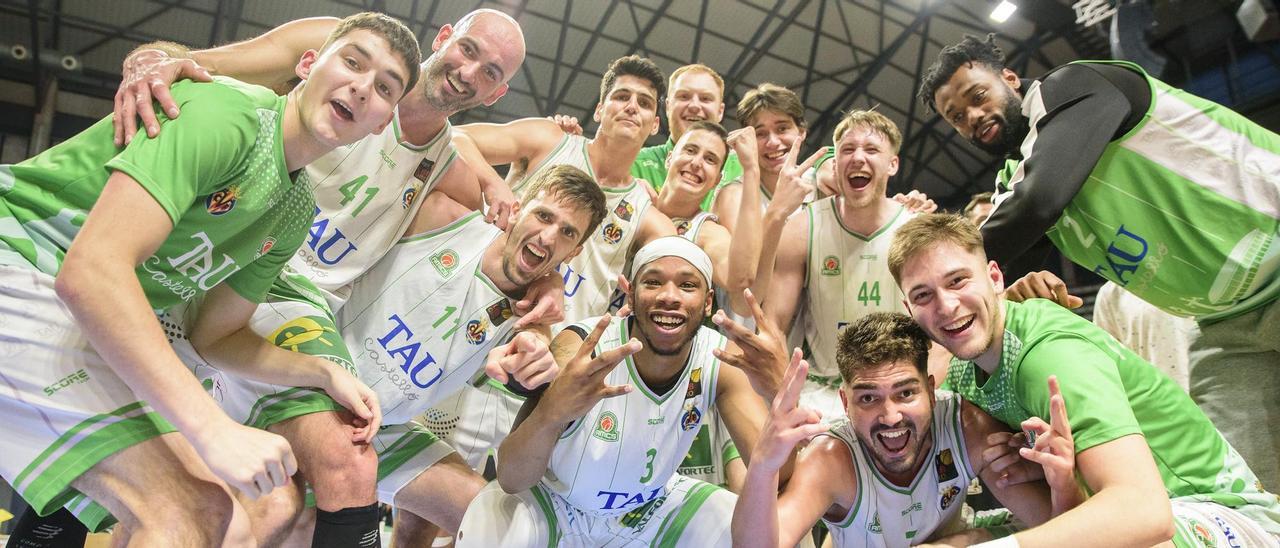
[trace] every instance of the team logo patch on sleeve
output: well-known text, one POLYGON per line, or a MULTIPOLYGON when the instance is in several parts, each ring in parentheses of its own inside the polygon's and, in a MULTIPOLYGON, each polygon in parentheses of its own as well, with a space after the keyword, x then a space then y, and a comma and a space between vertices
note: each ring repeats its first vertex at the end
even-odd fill
POLYGON ((634 213, 635 209, 628 201, 623 199, 614 210, 615 215, 625 221, 630 221, 634 213))
POLYGON ((274 237, 268 236, 262 243, 259 249, 256 253, 254 258, 256 259, 266 254, 275 246, 276 240, 274 237))
POLYGON ((616 244, 620 242, 625 231, 615 223, 610 222, 602 230, 601 234, 605 241, 610 244, 616 244))
POLYGON ((952 453, 950 449, 943 449, 938 455, 936 463, 936 470, 939 482, 944 482, 952 480, 958 477, 958 474, 952 453))
POLYGON ((493 325, 498 326, 502 325, 505 321, 511 318, 513 314, 510 303, 507 299, 503 299, 489 306, 486 310, 490 321, 493 325))
POLYGON ((690 402, 686 404, 685 411, 681 420, 681 426, 682 430, 687 431, 694 429, 700 424, 702 413, 698 407, 690 402))
POLYGON ((232 210, 236 203, 239 192, 237 185, 232 185, 210 194, 206 200, 206 206, 207 210, 211 215, 220 216, 232 210))
POLYGON ((675 225, 676 231, 678 236, 684 236, 688 231, 690 227, 690 221, 686 219, 676 220, 675 225))
POLYGON ((435 161, 423 158, 419 164, 414 173, 415 178, 425 183, 429 180, 435 165, 435 161))
POLYGON ((478 319, 469 321, 466 327, 466 334, 467 340, 470 344, 477 345, 481 344, 485 341, 487 333, 487 322, 478 319))
POLYGON ((407 210, 413 202, 419 190, 415 187, 411 187, 406 189, 402 195, 402 207, 407 210))
POLYGON ((942 491, 940 501, 940 508, 944 511, 948 509, 955 501, 960 493, 959 487, 952 485, 942 491))
POLYGON ((840 274, 840 263, 839 258, 833 255, 829 255, 823 259, 821 274, 827 276, 835 276, 840 274))
POLYGON ((606 411, 599 415, 595 428, 592 434, 592 436, 607 442, 615 442, 619 439, 620 429, 616 415, 609 411, 606 411))
POLYGON ((456 252, 450 249, 446 249, 435 254, 430 257, 430 262, 437 271, 443 277, 448 277, 457 266, 459 262, 459 258, 456 252))

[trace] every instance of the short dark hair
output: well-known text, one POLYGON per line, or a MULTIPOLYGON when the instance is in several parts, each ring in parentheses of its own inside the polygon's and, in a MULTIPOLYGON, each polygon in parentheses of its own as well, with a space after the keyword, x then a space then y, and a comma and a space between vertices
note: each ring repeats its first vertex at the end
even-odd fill
POLYGON ((962 213, 964 217, 968 218, 977 207, 982 204, 991 204, 993 201, 994 192, 983 192, 973 195, 967 205, 963 208, 962 213))
POLYGON ((934 96, 938 88, 945 84, 960 67, 972 63, 985 65, 998 73, 1005 68, 1003 51, 995 44, 995 33, 988 33, 985 40, 967 34, 959 43, 943 48, 935 62, 927 69, 922 78, 917 97, 928 109, 936 112, 934 96))
POLYGON ((725 153, 721 158, 721 169, 727 160, 729 153, 731 149, 727 143, 728 133, 724 127, 717 123, 707 120, 701 120, 693 123, 686 129, 685 135, 698 130, 710 132, 718 137, 725 147, 725 153))
POLYGON ((655 63, 648 58, 635 55, 629 55, 616 59, 611 63, 602 78, 600 89, 600 102, 603 103, 619 77, 626 75, 633 76, 648 81, 655 90, 658 112, 662 111, 662 103, 666 95, 667 89, 666 83, 663 73, 655 63))
POLYGON ((860 372, 894 362, 903 361, 913 364, 924 379, 928 377, 928 353, 931 342, 924 330, 907 315, 899 313, 876 312, 857 320, 843 331, 838 339, 836 360, 843 382, 850 385, 855 375, 860 372))
POLYGON ((747 92, 736 106, 735 117, 741 126, 745 127, 750 126, 750 119, 761 111, 768 110, 784 114, 792 118, 795 125, 802 129, 807 128, 807 122, 805 118, 805 109, 798 95, 790 89, 771 83, 763 83, 747 92))
POLYGON ((590 215, 590 222, 581 235, 579 244, 595 231, 607 213, 605 195, 595 180, 584 171, 572 165, 561 164, 539 172, 529 184, 525 196, 525 202, 537 197, 545 191, 544 199, 564 202, 580 210, 586 210, 590 215))
POLYGON ((385 39, 392 50, 405 65, 407 78, 404 88, 404 94, 415 86, 420 74, 422 59, 420 46, 414 33, 398 20, 381 13, 371 12, 362 12, 342 19, 327 37, 320 51, 324 51, 334 42, 355 30, 367 30, 385 39))

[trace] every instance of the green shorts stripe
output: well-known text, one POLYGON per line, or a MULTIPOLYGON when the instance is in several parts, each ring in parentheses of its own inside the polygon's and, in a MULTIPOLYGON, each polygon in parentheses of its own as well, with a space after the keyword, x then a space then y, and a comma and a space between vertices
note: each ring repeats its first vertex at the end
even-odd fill
POLYGON ((655 547, 663 548, 676 547, 683 534, 684 530, 703 504, 719 487, 704 483, 700 483, 685 497, 679 512, 665 520, 661 529, 656 537, 655 547))
POLYGON ((406 462, 440 440, 435 435, 424 429, 415 429, 398 438, 395 442, 379 455, 379 460, 377 476, 378 481, 382 481, 406 462))
POLYGON ((554 507, 543 487, 539 484, 532 487, 530 491, 534 497, 543 515, 547 522, 548 530, 548 548, 554 548, 559 545, 561 535, 554 507))
POLYGON ((340 411, 345 409, 322 391, 309 388, 291 388, 281 392, 260 398, 254 405, 245 424, 254 428, 263 429, 289 419, 308 414, 329 411, 340 411))

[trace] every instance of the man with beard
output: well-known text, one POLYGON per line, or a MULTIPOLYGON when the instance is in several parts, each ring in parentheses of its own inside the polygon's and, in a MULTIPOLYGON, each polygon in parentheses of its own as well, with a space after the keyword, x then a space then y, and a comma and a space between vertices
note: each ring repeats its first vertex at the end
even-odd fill
MULTIPOLYGON (((502 97, 524 57, 524 37, 518 24, 508 15, 492 10, 478 10, 463 17, 456 26, 444 24, 430 45, 434 52, 422 65, 422 78, 399 104, 389 130, 328 154, 307 167, 317 205, 309 236, 252 320, 253 330, 276 344, 307 355, 323 357, 353 371, 352 358, 333 319, 350 295, 352 281, 371 268, 405 232, 423 199, 434 187, 444 190, 471 208, 481 207, 474 175, 452 148, 449 115, 481 104, 490 105, 502 97)), ((324 530, 329 521, 344 530, 377 526, 376 488, 378 458, 365 442, 374 435, 363 423, 345 414, 323 392, 276 386, 225 375, 223 406, 231 413, 256 407, 251 424, 285 435, 299 454, 299 466, 314 492, 317 511, 317 538, 338 538, 324 530), (339 411, 341 420, 319 411, 339 411)), ((292 21, 253 40, 195 53, 170 43, 143 45, 125 60, 125 80, 117 101, 117 137, 128 141, 136 106, 150 134, 151 93, 169 115, 179 116, 177 105, 166 103, 165 84, 180 75, 199 76, 204 68, 269 86, 280 86, 290 80, 290 59, 322 39, 336 21, 328 17, 292 21)), ((297 512, 289 504, 260 504, 253 509, 260 540, 272 545, 276 535, 290 530, 297 512)), ((505 224, 512 194, 501 184, 484 189, 490 203, 489 219, 505 224)), ((522 323, 536 319, 538 312, 524 317, 522 323)), ((193 356, 187 361, 202 365, 203 359, 193 356)))
MULTIPOLYGON (((985 457, 988 435, 1007 431, 996 419, 949 391, 936 390, 926 367, 931 340, 907 315, 877 312, 859 319, 840 334, 838 358, 843 381, 840 396, 849 418, 830 426, 822 424, 814 411, 797 406, 807 364, 800 362, 786 377, 797 382, 785 383, 771 409, 734 515, 735 546, 794 546, 821 518, 830 532, 835 546, 902 546, 933 541, 941 543, 963 540, 967 545, 1007 533, 1009 527, 964 531, 961 538, 942 539, 967 527, 960 514, 970 481, 980 475, 997 488, 995 493, 1025 524, 1036 525, 1078 504, 1079 491, 1073 480, 1073 453, 1046 458, 1046 476, 1054 480, 1052 505, 1046 485, 1038 481, 1003 485, 985 457), (778 472, 795 447, 818 434, 797 458, 795 472, 779 493, 778 472)), ((1056 445, 1050 438, 1071 439, 1060 396, 1055 400, 1051 425, 1035 418, 1041 448, 1056 445)))
POLYGON ((1196 318, 1200 332, 1191 347, 1190 391, 1194 399, 1254 467, 1267 485, 1280 485, 1280 424, 1256 417, 1280 415, 1280 310, 1280 264, 1274 252, 1280 220, 1280 137, 1222 106, 1171 87, 1125 61, 1078 62, 1056 68, 1038 80, 1023 80, 1005 66, 991 36, 984 42, 972 37, 945 49, 923 79, 919 98, 980 149, 1009 158, 997 179, 996 207, 982 228, 988 256, 1013 272, 1023 272, 1041 259, 1049 241, 1068 258, 1173 315, 1196 318))
POLYGON ((647 244, 634 257, 628 302, 634 313, 610 326, 611 316, 592 319, 562 330, 551 347, 562 372, 540 395, 531 396, 522 408, 514 430, 500 448, 497 481, 483 489, 466 513, 459 535, 460 546, 590 546, 642 544, 670 546, 727 546, 734 495, 714 486, 675 474, 708 410, 714 406, 740 447, 753 447, 766 412, 760 397, 771 397, 777 386, 769 371, 722 368, 712 352, 725 346, 725 336, 700 324, 711 308, 711 259, 693 243, 678 237, 665 237, 647 244))
MULTIPOLYGON (((670 74, 665 110, 669 133, 669 139, 665 144, 642 148, 631 168, 631 174, 635 177, 646 180, 656 191, 661 191, 666 181, 668 161, 676 144, 694 122, 708 121, 718 124, 722 121, 725 106, 723 101, 724 83, 720 75, 708 66, 698 63, 679 67, 670 74)), ((743 167, 734 151, 730 151, 722 166, 720 181, 733 181, 743 176, 743 167)), ((714 186, 700 202, 700 209, 710 210, 715 197, 714 186)))
MULTIPOLYGON (((912 316, 930 337, 954 354, 946 381, 956 393, 1014 429, 1031 417, 1049 415, 1051 395, 1045 390, 1049 378, 1057 376, 1072 429, 1077 474, 1090 496, 1078 506, 1038 527, 1016 534, 1009 545, 1041 546, 1070 540, 1074 546, 1149 546, 1172 539, 1176 546, 1274 546, 1280 533, 1280 499, 1264 490, 1250 468, 1180 387, 1095 325, 1046 299, 1030 299, 1018 304, 1003 298, 1003 277, 997 263, 986 258, 978 228, 959 215, 930 215, 919 216, 898 229, 889 252, 889 267, 906 296, 912 316)), ((1021 475, 1006 469, 1012 481, 1021 475)))

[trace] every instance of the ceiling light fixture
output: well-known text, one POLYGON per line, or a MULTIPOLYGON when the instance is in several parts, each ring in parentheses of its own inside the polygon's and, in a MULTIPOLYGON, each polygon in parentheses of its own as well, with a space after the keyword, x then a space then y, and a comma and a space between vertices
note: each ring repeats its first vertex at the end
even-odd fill
POLYGON ((998 23, 1003 23, 1008 20, 1011 15, 1016 11, 1017 7, 1018 6, 1007 0, 1002 0, 992 11, 989 16, 992 20, 998 23))

